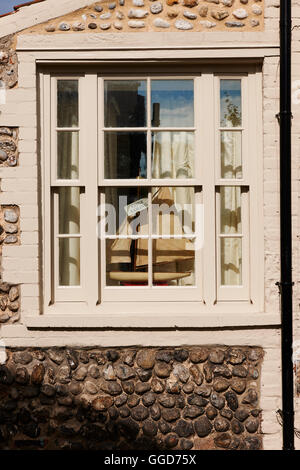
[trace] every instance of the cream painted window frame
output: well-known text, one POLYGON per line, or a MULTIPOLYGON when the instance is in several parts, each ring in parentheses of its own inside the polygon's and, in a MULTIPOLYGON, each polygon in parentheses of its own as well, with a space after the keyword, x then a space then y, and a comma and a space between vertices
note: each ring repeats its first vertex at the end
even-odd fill
MULTIPOLYGON (((138 313, 148 315, 156 312, 162 305, 167 316, 184 311, 192 315, 198 315, 202 313, 257 312, 263 311, 263 294, 264 290, 263 275, 262 162, 262 133, 261 72, 258 66, 249 65, 237 67, 219 66, 208 66, 196 67, 193 76, 199 76, 199 84, 195 87, 205 113, 201 112, 199 107, 198 124, 195 131, 203 153, 210 157, 200 161, 200 173, 205 174, 206 181, 195 181, 195 186, 200 186, 204 207, 205 221, 204 228, 205 246, 202 259, 202 272, 211 270, 211 276, 203 275, 201 288, 202 294, 198 301, 179 301, 160 299, 144 302, 140 299, 124 302, 104 300, 101 296, 101 289, 98 282, 99 267, 97 259, 98 245, 93 217, 85 217, 87 239, 84 265, 89 274, 89 279, 84 284, 84 296, 76 301, 72 300, 53 302, 53 294, 51 290, 51 252, 50 219, 47 215, 51 214, 51 202, 47 194, 49 186, 49 163, 51 157, 47 143, 51 141, 51 131, 46 117, 51 108, 51 77, 56 75, 60 78, 83 77, 81 89, 84 96, 83 116, 90 120, 84 132, 84 141, 89 143, 89 154, 98 155, 99 139, 97 120, 90 119, 91 115, 98 117, 99 107, 94 95, 99 87, 99 76, 120 77, 111 73, 99 74, 94 71, 75 74, 54 74, 50 72, 40 73, 40 81, 41 87, 42 147, 43 211, 44 216, 43 233, 44 277, 44 313, 62 313, 119 314, 121 310, 125 315, 138 313), (247 218, 256 223, 249 224, 249 258, 251 265, 247 299, 240 298, 232 299, 220 296, 217 281, 218 276, 216 268, 217 253, 216 248, 216 218, 214 218, 213 231, 210 213, 216 213, 217 201, 217 188, 223 183, 217 176, 216 163, 218 143, 217 127, 218 87, 217 83, 220 77, 243 77, 247 83, 248 94, 256 98, 251 100, 244 97, 248 102, 249 141, 257 142, 255 156, 249 163, 248 180, 246 185, 248 189, 248 211, 247 218), (210 184, 206 183, 209 178, 210 184)), ((84 176, 86 189, 83 202, 89 209, 89 214, 97 214, 97 200, 98 177, 97 158, 90 162, 90 171, 84 176)), ((182 75, 177 73, 171 77, 176 78, 182 75)), ((148 75, 153 75, 149 66, 148 75)), ((241 185, 239 181, 231 184, 241 185)))

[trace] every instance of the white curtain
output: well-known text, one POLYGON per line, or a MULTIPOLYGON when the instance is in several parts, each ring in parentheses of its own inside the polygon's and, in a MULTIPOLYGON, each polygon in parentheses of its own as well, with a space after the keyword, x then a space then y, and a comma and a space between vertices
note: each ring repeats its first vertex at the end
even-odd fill
MULTIPOLYGON (((153 141, 153 151, 152 174, 153 178, 185 179, 194 177, 194 135, 190 132, 159 132, 154 134, 153 141)), ((195 229, 194 224, 194 192, 192 188, 186 187, 169 187, 177 212, 183 216, 182 220, 185 226, 187 234, 191 232, 195 229)), ((191 272, 191 275, 178 281, 171 281, 170 284, 185 285, 194 285, 194 260, 190 259, 155 266, 155 271, 182 272, 191 272)), ((194 250, 193 243, 187 239, 186 250, 194 250)))

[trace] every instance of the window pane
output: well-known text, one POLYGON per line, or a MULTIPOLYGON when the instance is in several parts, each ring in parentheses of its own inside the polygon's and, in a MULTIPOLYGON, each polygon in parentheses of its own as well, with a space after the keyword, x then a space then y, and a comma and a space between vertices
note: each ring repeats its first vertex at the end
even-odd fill
POLYGON ((231 132, 229 131, 221 131, 221 177, 229 179, 237 179, 242 178, 242 136, 240 131, 231 132))
POLYGON ((221 127, 238 127, 242 125, 241 106, 241 79, 220 79, 220 98, 221 114, 220 123, 221 127))
POLYGON ((153 284, 163 286, 190 286, 195 284, 194 268, 195 254, 194 244, 193 240, 185 239, 170 239, 157 239, 153 240, 153 284))
POLYGON ((79 123, 78 114, 78 80, 57 80, 57 127, 78 127, 79 123))
POLYGON ((194 132, 156 132, 152 134, 152 178, 170 178, 174 179, 189 178, 194 178, 194 132))
POLYGON ((242 238, 221 238, 221 284, 226 286, 231 285, 242 285, 242 238))
POLYGON ((105 235, 148 235, 149 231, 148 212, 148 198, 147 189, 142 187, 134 188, 121 188, 107 187, 105 190, 105 208, 106 212, 105 223, 105 235))
POLYGON ((137 177, 146 178, 147 173, 146 140, 146 133, 140 132, 105 132, 105 149, 104 164, 105 178, 114 179, 139 178, 137 177))
POLYGON ((116 239, 114 240, 106 240, 106 284, 109 286, 139 286, 148 284, 148 239, 116 239))
POLYGON ((78 132, 61 131, 57 133, 57 179, 79 179, 79 136, 78 132))
POLYGON ((231 233, 236 234, 240 234, 242 229, 241 220, 241 188, 237 187, 220 187, 220 204, 221 212, 220 216, 221 222, 221 233, 224 234, 231 233))
POLYGON ((146 81, 140 80, 120 80, 122 81, 113 80, 113 81, 104 81, 105 105, 105 127, 146 127, 146 81))
POLYGON ((60 238, 59 241, 59 286, 76 286, 80 285, 80 238, 60 238))
POLYGON ((151 102, 152 124, 153 127, 190 127, 194 126, 194 84, 193 80, 151 80, 151 102))
POLYGON ((59 189, 59 234, 80 234, 80 188, 76 187, 63 187, 59 189))
POLYGON ((195 233, 195 225, 194 188, 186 187, 161 187, 152 189, 152 233, 156 235, 176 235, 191 234, 195 233))

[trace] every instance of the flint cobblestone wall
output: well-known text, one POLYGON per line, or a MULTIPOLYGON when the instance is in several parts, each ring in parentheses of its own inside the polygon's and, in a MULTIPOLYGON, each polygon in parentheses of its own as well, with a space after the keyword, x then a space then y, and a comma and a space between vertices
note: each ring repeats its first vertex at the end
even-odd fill
POLYGON ((59 449, 194 449, 239 449, 256 450, 262 448, 261 429, 261 411, 259 402, 261 366, 263 359, 262 348, 243 347, 205 346, 184 348, 161 348, 75 349, 61 348, 8 350, 6 363, 0 366, 0 449, 21 447, 59 449))

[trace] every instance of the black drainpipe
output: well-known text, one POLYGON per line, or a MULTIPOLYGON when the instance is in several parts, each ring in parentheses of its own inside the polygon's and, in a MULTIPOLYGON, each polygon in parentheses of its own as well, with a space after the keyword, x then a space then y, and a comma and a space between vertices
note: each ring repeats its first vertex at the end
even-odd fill
POLYGON ((291 107, 291 0, 281 0, 280 5, 280 111, 279 115, 280 129, 280 237, 281 277, 279 285, 281 296, 281 319, 282 329, 281 333, 282 353, 282 408, 283 430, 283 450, 294 450, 294 397, 293 374, 293 362, 292 358, 293 350, 293 331, 292 254, 292 229, 291 206, 291 124, 292 120, 291 107))

